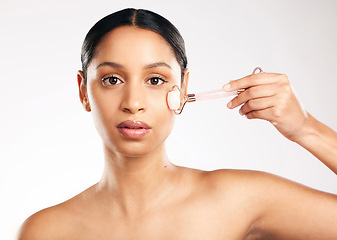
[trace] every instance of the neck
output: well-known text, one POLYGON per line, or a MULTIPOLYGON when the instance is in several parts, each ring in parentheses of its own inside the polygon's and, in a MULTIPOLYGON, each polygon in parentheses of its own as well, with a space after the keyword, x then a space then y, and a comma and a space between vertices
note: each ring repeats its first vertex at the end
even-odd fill
POLYGON ((169 161, 166 155, 165 147, 163 146, 158 148, 153 152, 143 156, 132 157, 128 156, 123 156, 105 147, 104 146, 105 160, 105 166, 103 176, 98 185, 99 190, 106 195, 106 198, 112 200, 112 202, 118 205, 122 211, 132 215, 132 212, 140 212, 150 208, 162 201, 169 193, 173 188, 176 178, 177 167, 171 163, 169 161))

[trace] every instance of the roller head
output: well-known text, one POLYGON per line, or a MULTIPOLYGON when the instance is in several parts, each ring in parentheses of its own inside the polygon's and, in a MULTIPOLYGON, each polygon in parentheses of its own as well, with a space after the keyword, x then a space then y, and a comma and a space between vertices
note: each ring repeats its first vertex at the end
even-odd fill
POLYGON ((176 90, 172 91, 170 91, 167 95, 167 101, 169 108, 173 111, 178 110, 180 106, 180 92, 176 90))

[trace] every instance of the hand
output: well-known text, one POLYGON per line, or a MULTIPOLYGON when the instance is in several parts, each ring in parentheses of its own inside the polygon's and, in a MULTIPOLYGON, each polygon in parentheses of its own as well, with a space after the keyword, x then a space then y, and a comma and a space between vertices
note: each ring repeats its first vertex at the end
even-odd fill
POLYGON ((308 117, 299 100, 295 95, 287 76, 283 74, 269 73, 256 73, 237 80, 231 81, 222 87, 224 91, 232 91, 245 89, 239 95, 230 101, 227 105, 228 108, 232 109, 242 105, 239 111, 240 115, 244 115, 249 119, 263 119, 272 123, 280 133, 289 139, 296 142, 304 134, 304 130, 308 117))

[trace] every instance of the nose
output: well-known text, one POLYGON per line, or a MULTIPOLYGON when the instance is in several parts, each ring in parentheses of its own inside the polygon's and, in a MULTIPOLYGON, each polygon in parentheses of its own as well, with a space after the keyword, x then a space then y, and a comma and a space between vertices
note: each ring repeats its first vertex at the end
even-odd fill
POLYGON ((143 89, 142 90, 142 86, 134 85, 135 84, 131 84, 127 86, 125 86, 125 90, 123 94, 123 98, 121 104, 121 109, 123 112, 130 113, 134 114, 140 112, 145 111, 146 107, 145 105, 146 101, 146 96, 143 89))

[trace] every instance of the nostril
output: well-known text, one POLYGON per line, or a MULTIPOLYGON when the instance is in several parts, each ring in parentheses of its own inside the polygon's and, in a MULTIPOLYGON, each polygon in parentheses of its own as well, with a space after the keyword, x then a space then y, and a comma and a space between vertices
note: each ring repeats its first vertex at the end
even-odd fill
POLYGON ((125 112, 127 112, 131 113, 132 111, 128 108, 123 108, 124 113, 125 112))
POLYGON ((125 108, 127 107, 123 108, 123 112, 133 113, 136 112, 144 111, 145 109, 146 108, 141 108, 133 110, 132 108, 125 108))

